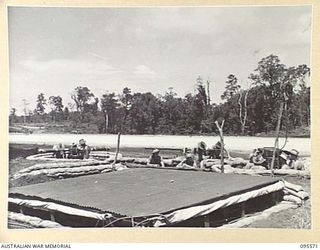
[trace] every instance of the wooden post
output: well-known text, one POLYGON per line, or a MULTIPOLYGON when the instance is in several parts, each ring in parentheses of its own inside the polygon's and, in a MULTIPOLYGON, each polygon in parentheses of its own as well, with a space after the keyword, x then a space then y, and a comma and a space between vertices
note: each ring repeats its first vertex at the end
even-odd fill
POLYGON ((117 139, 117 146, 116 153, 114 161, 112 165, 112 169, 114 170, 116 162, 118 157, 120 144, 120 138, 121 134, 119 131, 117 139))
POLYGON ((284 105, 284 102, 281 102, 279 114, 277 123, 276 132, 276 138, 275 140, 273 154, 271 164, 270 171, 271 169, 271 175, 273 178, 274 174, 274 166, 276 153, 279 143, 279 135, 281 122, 284 105))
POLYGON ((279 199, 280 201, 279 195, 280 197, 279 192, 274 192, 270 195, 272 196, 273 205, 275 205, 279 204, 279 199))
POLYGON ((210 228, 210 216, 209 215, 205 215, 203 216, 204 222, 204 227, 208 228, 209 226, 210 228))
POLYGON ((240 204, 241 208, 241 217, 244 217, 246 212, 246 206, 245 202, 242 202, 241 206, 240 204))
POLYGON ((225 120, 223 118, 223 122, 222 120, 221 126, 218 122, 219 121, 215 121, 215 123, 218 129, 220 138, 221 150, 220 156, 221 160, 221 173, 224 173, 224 143, 223 132, 223 128, 225 120))
POLYGON ((53 212, 50 212, 50 220, 54 222, 55 222, 55 217, 53 212))

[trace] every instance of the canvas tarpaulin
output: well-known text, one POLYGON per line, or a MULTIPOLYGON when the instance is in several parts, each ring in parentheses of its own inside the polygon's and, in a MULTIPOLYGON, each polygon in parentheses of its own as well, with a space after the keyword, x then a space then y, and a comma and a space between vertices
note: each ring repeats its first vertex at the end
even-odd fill
MULTIPOLYGON (((227 207, 236 204, 264 195, 284 189, 284 182, 280 181, 270 185, 262 188, 237 195, 233 196, 205 205, 191 207, 175 211, 169 214, 166 214, 166 219, 172 224, 187 220, 191 218, 206 215, 211 213, 221 208, 227 207)), ((158 220, 154 226, 161 226, 166 225, 167 222, 165 222, 162 220, 158 220)))
POLYGON ((133 217, 169 213, 177 210, 200 205, 204 205, 236 195, 271 185, 279 181, 277 178, 229 174, 211 173, 196 171, 170 170, 163 169, 129 169, 121 171, 66 179, 20 187, 10 188, 9 192, 11 197, 19 197, 16 195, 23 195, 27 200, 27 197, 34 197, 40 200, 49 199, 57 203, 62 202, 68 204, 76 204, 83 207, 90 207, 101 211, 105 211, 133 217))

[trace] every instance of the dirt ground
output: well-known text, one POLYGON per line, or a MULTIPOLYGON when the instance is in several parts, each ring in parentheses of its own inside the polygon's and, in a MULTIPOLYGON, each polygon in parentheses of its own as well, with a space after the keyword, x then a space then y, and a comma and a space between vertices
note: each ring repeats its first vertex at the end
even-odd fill
MULTIPOLYGON (((311 199, 308 199, 301 207, 293 208, 276 213, 273 214, 266 219, 256 221, 245 227, 252 228, 298 228, 311 229, 311 199)), ((12 177, 15 173, 24 168, 40 163, 42 161, 34 161, 26 160, 25 157, 31 154, 32 150, 40 146, 30 145, 23 145, 15 144, 10 146, 9 176, 9 188, 11 187, 28 185, 43 182, 53 181, 56 179, 43 176, 21 178, 15 181, 12 177)), ((311 196, 311 181, 309 178, 294 176, 284 176, 282 178, 291 183, 301 185, 307 193, 308 192, 311 196)), ((120 150, 124 156, 147 157, 150 153, 152 149, 136 148, 125 148, 120 150)), ((162 150, 161 153, 164 158, 172 158, 181 155, 182 152, 177 150, 162 150)), ((247 158, 248 154, 247 152, 230 152, 233 157, 240 157, 247 158)), ((52 146, 41 146, 41 148, 48 148, 52 146)), ((114 149, 110 150, 114 152, 114 149)))
MULTIPOLYGON (((301 207, 293 208, 275 213, 270 215, 267 219, 259 220, 246 227, 251 228, 280 228, 307 229, 311 229, 311 200, 310 198, 304 202, 304 203, 301 207)), ((306 192, 311 196, 311 190, 310 179, 303 177, 299 177, 287 176, 282 178, 289 182, 296 184, 301 185, 306 192)))

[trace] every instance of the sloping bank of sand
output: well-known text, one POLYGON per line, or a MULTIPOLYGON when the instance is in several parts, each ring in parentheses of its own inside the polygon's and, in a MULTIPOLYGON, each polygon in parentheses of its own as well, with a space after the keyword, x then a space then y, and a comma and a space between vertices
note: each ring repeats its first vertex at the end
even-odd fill
MULTIPOLYGON (((196 146, 198 142, 203 141, 210 147, 214 145, 219 140, 219 136, 186 136, 164 135, 121 135, 121 147, 138 147, 142 148, 147 147, 172 148, 181 148, 185 147, 192 148, 196 146)), ((90 146, 104 146, 115 147, 117 142, 117 135, 85 134, 32 134, 28 135, 22 134, 9 134, 9 143, 34 144, 48 144, 50 145, 58 143, 70 144, 84 138, 90 146)), ((251 152, 254 148, 263 147, 273 147, 275 138, 271 137, 254 137, 232 136, 225 136, 225 143, 227 148, 231 151, 236 151, 251 152)), ((301 156, 311 156, 310 138, 288 138, 285 147, 288 150, 295 149, 299 151, 301 156)), ((279 146, 281 147, 284 145, 285 139, 280 137, 279 146)))

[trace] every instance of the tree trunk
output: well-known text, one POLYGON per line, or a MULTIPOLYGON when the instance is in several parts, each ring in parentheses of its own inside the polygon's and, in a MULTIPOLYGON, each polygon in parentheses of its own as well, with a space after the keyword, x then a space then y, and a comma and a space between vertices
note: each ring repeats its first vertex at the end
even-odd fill
POLYGON ((248 94, 250 90, 250 87, 246 92, 244 96, 244 103, 242 106, 242 97, 243 95, 241 91, 240 90, 238 102, 239 106, 239 118, 241 125, 241 131, 242 135, 245 135, 245 127, 247 119, 247 102, 248 94), (243 115, 242 117, 242 113, 244 113, 243 115))
POLYGON ((109 132, 108 131, 109 117, 107 111, 105 114, 105 133, 109 132))
POLYGON ((241 127, 241 133, 243 137, 245 134, 245 126, 243 124, 241 127))
POLYGON ((210 105, 210 101, 211 103, 210 96, 210 82, 208 79, 207 84, 207 103, 209 107, 210 105))

